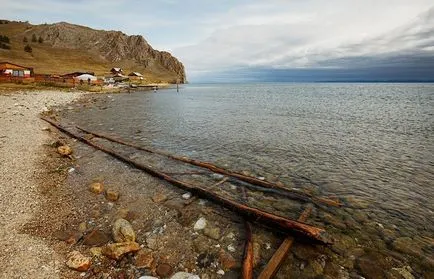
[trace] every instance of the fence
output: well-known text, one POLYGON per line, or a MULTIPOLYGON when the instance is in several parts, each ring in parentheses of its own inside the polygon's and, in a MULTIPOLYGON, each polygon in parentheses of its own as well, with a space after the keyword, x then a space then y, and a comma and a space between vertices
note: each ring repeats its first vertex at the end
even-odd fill
POLYGON ((60 87, 74 87, 78 85, 84 85, 88 84, 93 85, 103 85, 103 80, 90 81, 90 83, 87 81, 78 81, 70 77, 66 78, 55 76, 36 74, 32 77, 19 77, 0 75, 0 83, 7 83, 28 84, 35 83, 41 85, 60 87))

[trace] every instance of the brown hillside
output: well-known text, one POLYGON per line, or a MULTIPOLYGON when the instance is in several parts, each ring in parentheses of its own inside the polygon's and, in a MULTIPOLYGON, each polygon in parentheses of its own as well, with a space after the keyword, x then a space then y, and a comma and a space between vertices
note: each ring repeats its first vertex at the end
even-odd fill
POLYGON ((10 50, 0 49, 0 61, 8 61, 34 68, 35 73, 59 74, 81 70, 92 71, 100 75, 107 74, 112 67, 122 67, 126 73, 133 71, 141 72, 144 76, 146 81, 153 82, 168 82, 175 83, 177 79, 182 83, 186 80, 184 68, 181 62, 167 52, 154 50, 142 36, 136 35, 130 36, 118 31, 95 30, 84 26, 75 25, 63 22, 52 24, 33 25, 25 22, 10 22, 6 24, 0 24, 0 35, 6 35, 11 39, 10 50), (32 49, 32 53, 25 52, 23 47, 27 44, 23 42, 25 36, 32 49), (33 34, 43 39, 43 43, 32 42, 33 34))

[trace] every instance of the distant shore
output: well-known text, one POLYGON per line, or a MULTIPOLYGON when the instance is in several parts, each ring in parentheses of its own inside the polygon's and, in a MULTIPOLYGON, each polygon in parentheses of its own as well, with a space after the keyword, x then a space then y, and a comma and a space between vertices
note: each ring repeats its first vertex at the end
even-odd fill
POLYGON ((161 89, 166 88, 170 88, 174 84, 164 83, 157 83, 147 84, 146 87, 115 87, 80 85, 74 88, 66 87, 62 87, 48 86, 39 84, 31 83, 0 83, 0 94, 5 93, 14 93, 18 91, 28 91, 26 92, 35 91, 72 92, 104 93, 127 93, 135 91, 151 90, 155 87, 161 89))

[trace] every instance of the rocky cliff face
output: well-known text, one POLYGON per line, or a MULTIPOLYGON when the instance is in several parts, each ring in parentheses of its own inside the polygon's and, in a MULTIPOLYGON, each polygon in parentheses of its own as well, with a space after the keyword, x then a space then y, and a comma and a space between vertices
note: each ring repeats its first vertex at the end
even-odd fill
POLYGON ((38 25, 34 26, 26 31, 30 37, 34 34, 40 36, 44 39, 44 43, 49 44, 54 48, 63 48, 87 51, 109 62, 112 62, 113 66, 123 65, 127 63, 132 64, 141 69, 145 69, 155 72, 165 72, 173 76, 173 82, 177 79, 183 84, 186 80, 184 65, 169 53, 153 49, 142 36, 136 35, 129 36, 119 31, 113 31, 95 30, 87 27, 61 22, 62 23, 38 25))

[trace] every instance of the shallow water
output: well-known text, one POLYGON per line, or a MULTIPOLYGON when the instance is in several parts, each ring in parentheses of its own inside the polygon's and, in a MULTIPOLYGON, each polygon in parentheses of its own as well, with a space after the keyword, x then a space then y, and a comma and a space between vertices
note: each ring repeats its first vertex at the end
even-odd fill
POLYGON ((327 227, 337 234, 347 234, 360 240, 358 246, 380 246, 385 250, 397 251, 407 256, 410 262, 429 261, 419 269, 431 268, 434 246, 434 84, 326 84, 279 84, 185 85, 178 94, 175 90, 160 90, 156 93, 144 92, 100 96, 95 106, 73 107, 64 112, 64 117, 92 130, 110 132, 143 145, 211 162, 240 171, 246 170, 257 176, 263 176, 269 180, 279 180, 289 186, 307 189, 322 195, 337 196, 346 203, 344 208, 319 213, 312 222, 327 227), (410 237, 412 243, 420 248, 417 253, 409 252, 393 242, 403 237, 410 237))

